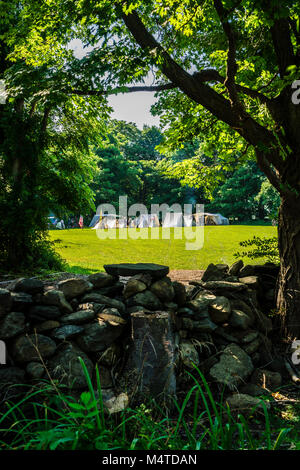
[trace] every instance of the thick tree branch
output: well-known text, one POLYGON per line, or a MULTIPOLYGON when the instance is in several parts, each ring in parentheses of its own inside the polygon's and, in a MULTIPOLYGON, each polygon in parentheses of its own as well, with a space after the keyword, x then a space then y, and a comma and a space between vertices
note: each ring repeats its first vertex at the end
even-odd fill
MULTIPOLYGON (((225 85, 226 78, 221 75, 217 70, 213 69, 209 69, 194 73, 194 77, 201 81, 206 82, 217 82, 221 83, 225 85)), ((237 84, 235 84, 236 89, 240 92, 255 99, 258 99, 261 103, 266 104, 271 104, 272 100, 257 90, 251 89, 247 87, 237 84)))
POLYGON ((270 182, 281 195, 283 194, 282 188, 280 184, 280 181, 278 177, 276 172, 271 167, 269 162, 266 158, 265 154, 262 152, 256 151, 257 161, 258 166, 267 177, 270 182))
POLYGON ((227 18, 227 12, 223 6, 222 0, 214 0, 214 5, 221 22, 224 32, 228 40, 227 68, 226 77, 224 84, 228 91, 229 96, 233 110, 240 116, 244 115, 245 110, 239 98, 235 81, 235 77, 238 69, 236 61, 236 40, 234 31, 230 23, 227 18))
POLYGON ((290 27, 288 19, 283 18, 275 20, 271 30, 272 38, 277 59, 279 67, 280 75, 282 78, 286 75, 288 66, 296 64, 296 60, 293 49, 290 33, 290 27))
POLYGON ((230 102, 221 95, 211 88, 186 71, 176 62, 172 58, 162 47, 148 31, 139 17, 136 11, 127 15, 122 12, 122 17, 129 30, 137 42, 144 51, 155 56, 159 56, 162 63, 161 70, 165 75, 174 85, 180 89, 190 98, 203 106, 215 115, 219 119, 223 121, 232 127, 239 127, 239 123, 231 108, 230 102))
POLYGON ((279 171, 283 162, 275 151, 277 147, 277 141, 270 131, 255 121, 251 116, 244 112, 242 117, 235 114, 229 101, 212 88, 198 80, 197 76, 191 75, 187 72, 176 62, 172 58, 154 38, 144 25, 136 11, 128 14, 121 13, 124 21, 129 30, 137 42, 144 51, 149 54, 160 58, 160 66, 161 70, 168 79, 191 99, 200 104, 209 111, 217 118, 227 124, 247 140, 250 144, 255 146, 260 145, 266 148, 265 157, 270 165, 272 165, 279 171))
MULTIPOLYGON (((274 167, 279 172, 283 163, 277 151, 277 141, 272 132, 255 121, 245 110, 242 115, 238 116, 233 111, 230 101, 225 98, 204 82, 208 81, 224 83, 226 79, 219 74, 216 70, 208 69, 191 75, 180 66, 163 48, 146 28, 140 18, 136 11, 126 14, 121 11, 122 18, 127 27, 139 45, 146 53, 155 57, 159 58, 159 65, 161 70, 171 83, 164 84, 151 87, 146 86, 136 87, 121 87, 118 89, 108 91, 102 90, 65 90, 66 93, 71 93, 80 95, 101 96, 111 93, 122 92, 153 91, 159 91, 176 88, 180 89, 184 94, 197 103, 201 105, 215 116, 215 118, 224 122, 237 132, 251 145, 264 147, 264 164, 270 168, 274 167)), ((272 101, 257 91, 235 84, 236 89, 240 92, 259 100, 269 106, 272 101)), ((274 179, 274 186, 279 187, 271 173, 269 177, 274 179)), ((266 172, 270 171, 266 168, 266 172)))
POLYGON ((235 86, 238 91, 243 93, 248 96, 254 99, 258 99, 262 104, 271 105, 272 101, 272 100, 268 98, 268 97, 261 93, 257 90, 252 89, 238 84, 235 85, 235 86))
POLYGON ((65 90, 65 93, 70 94, 81 96, 106 96, 111 94, 122 93, 145 92, 155 92, 167 90, 176 88, 175 84, 169 83, 168 84, 164 84, 153 86, 145 86, 123 87, 118 87, 112 90, 106 91, 108 90, 81 90, 77 89, 65 90))
MULTIPOLYGON (((168 90, 178 88, 175 84, 171 83, 164 84, 151 86, 144 86, 122 87, 122 89, 119 87, 109 91, 105 90, 82 90, 76 89, 64 90, 64 92, 68 94, 72 94, 80 96, 106 96, 111 94, 122 93, 147 92, 156 92, 168 90)), ((204 83, 205 82, 218 82, 224 84, 225 78, 220 75, 216 70, 212 69, 207 69, 193 74, 193 77, 197 79, 197 81, 204 83)), ((263 94, 256 90, 237 84, 236 85, 237 90, 254 99, 258 99, 261 103, 266 105, 271 104, 272 100, 271 100, 263 94)))

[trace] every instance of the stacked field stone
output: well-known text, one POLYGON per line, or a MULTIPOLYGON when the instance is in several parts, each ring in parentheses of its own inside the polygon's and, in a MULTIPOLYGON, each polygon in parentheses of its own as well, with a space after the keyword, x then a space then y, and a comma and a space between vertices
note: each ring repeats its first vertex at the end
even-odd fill
POLYGON ((259 394, 266 383, 270 389, 280 385, 281 377, 279 373, 271 369, 273 359, 271 342, 269 337, 272 330, 272 321, 266 314, 274 305, 274 294, 278 267, 272 264, 244 266, 241 260, 229 267, 225 265, 209 265, 201 280, 184 285, 179 282, 172 282, 168 275, 169 267, 151 264, 131 264, 107 265, 104 272, 64 280, 50 285, 36 278, 14 280, 4 289, 0 289, 0 339, 5 342, 7 349, 7 364, 0 367, 0 394, 5 397, 15 384, 36 382, 49 376, 73 390, 86 389, 85 377, 78 356, 82 358, 92 379, 95 375, 95 365, 99 368, 102 387, 115 393, 126 392, 130 396, 137 392, 148 393, 157 397, 161 394, 174 395, 184 389, 189 378, 185 371, 193 371, 196 364, 209 381, 229 390, 239 390, 245 397, 259 394))

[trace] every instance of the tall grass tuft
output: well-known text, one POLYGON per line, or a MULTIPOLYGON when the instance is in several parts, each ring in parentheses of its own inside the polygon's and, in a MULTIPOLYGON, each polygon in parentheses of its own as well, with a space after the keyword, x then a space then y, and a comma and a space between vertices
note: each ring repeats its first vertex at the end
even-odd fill
POLYGON ((249 419, 241 415, 233 416, 228 406, 223 403, 223 393, 220 402, 215 401, 209 385, 200 370, 195 366, 195 375, 189 372, 194 384, 186 394, 181 404, 175 400, 175 411, 171 413, 161 409, 153 400, 145 403, 134 409, 128 408, 114 415, 110 415, 104 408, 99 371, 96 367, 96 381, 97 397, 93 384, 83 360, 79 358, 87 383, 87 390, 83 391, 77 400, 57 384, 46 382, 35 387, 30 386, 30 392, 15 403, 7 401, 0 417, 0 449, 27 449, 48 450, 64 449, 68 450, 85 449, 113 450, 118 449, 143 450, 194 450, 211 449, 215 450, 246 449, 280 449, 287 439, 290 429, 283 429, 278 433, 272 433, 268 411, 264 405, 264 428, 257 437, 251 429, 249 419))

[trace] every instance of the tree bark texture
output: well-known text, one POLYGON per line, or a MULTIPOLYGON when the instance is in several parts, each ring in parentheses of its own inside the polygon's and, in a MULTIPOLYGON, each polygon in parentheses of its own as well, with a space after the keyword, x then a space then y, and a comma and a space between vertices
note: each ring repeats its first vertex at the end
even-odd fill
POLYGON ((156 312, 152 314, 147 314, 143 312, 138 312, 131 315, 132 323, 132 343, 127 364, 127 375, 133 395, 143 396, 147 395, 154 398, 164 401, 169 401, 170 397, 174 397, 176 393, 175 360, 176 356, 172 314, 165 312, 156 312))
POLYGON ((285 335, 292 339, 299 339, 300 335, 300 219, 299 215, 300 209, 300 197, 296 197, 283 198, 280 206, 279 215, 278 234, 280 261, 281 266, 278 285, 278 292, 277 303, 279 310, 282 315, 282 323, 285 335))

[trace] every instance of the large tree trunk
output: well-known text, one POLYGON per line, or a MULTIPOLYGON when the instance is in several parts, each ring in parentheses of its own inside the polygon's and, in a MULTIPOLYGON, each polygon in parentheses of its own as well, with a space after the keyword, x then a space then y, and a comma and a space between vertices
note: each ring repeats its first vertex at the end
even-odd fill
POLYGON ((300 338, 300 197, 290 197, 282 199, 279 213, 278 236, 280 259, 281 266, 278 287, 278 291, 277 304, 282 316, 282 325, 285 336, 291 339, 300 338))

